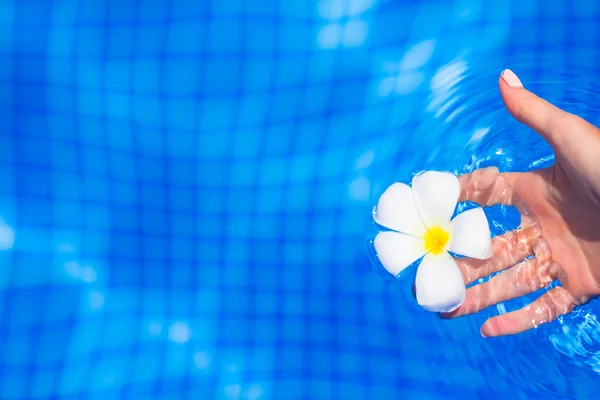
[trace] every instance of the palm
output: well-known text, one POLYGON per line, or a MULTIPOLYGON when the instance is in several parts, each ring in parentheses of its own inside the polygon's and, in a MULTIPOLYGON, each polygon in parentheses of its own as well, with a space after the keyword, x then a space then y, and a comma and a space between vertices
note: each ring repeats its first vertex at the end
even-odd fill
POLYGON ((600 239, 597 223, 600 219, 600 210, 588 195, 579 182, 570 179, 560 163, 545 170, 535 173, 520 174, 515 183, 515 190, 519 196, 537 218, 542 229, 544 238, 548 243, 553 259, 562 267, 558 277, 565 288, 571 293, 578 303, 586 301, 588 296, 600 294, 600 275, 593 267, 593 261, 597 259, 597 244, 600 239))

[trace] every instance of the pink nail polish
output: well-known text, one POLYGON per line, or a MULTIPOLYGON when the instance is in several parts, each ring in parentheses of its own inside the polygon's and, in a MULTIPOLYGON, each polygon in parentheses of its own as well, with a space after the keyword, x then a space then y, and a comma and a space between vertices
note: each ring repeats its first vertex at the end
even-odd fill
POLYGON ((509 69, 505 69, 501 74, 502 79, 506 82, 509 86, 514 88, 523 87, 523 86, 520 80, 514 72, 509 69))

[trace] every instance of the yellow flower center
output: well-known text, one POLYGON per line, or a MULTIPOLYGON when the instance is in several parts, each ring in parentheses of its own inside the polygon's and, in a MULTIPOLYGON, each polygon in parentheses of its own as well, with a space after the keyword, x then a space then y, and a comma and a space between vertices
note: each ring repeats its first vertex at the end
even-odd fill
POLYGON ((450 234, 444 230, 440 227, 434 227, 427 230, 424 236, 426 250, 432 253, 437 255, 443 252, 450 238, 450 234))

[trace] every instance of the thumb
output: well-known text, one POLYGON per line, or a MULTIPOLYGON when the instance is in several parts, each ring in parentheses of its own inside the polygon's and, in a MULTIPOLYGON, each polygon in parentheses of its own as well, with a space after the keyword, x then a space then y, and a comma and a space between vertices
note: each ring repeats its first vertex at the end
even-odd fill
POLYGON ((594 192, 600 196, 600 178, 598 174, 600 163, 598 156, 600 149, 600 130, 582 118, 566 112, 558 108, 525 89, 517 76, 508 69, 503 71, 499 80, 499 86, 503 101, 507 109, 516 119, 539 133, 551 146, 555 153, 557 164, 559 161, 570 178, 594 187, 594 192))
POLYGON ((558 108, 525 89, 516 74, 509 69, 503 71, 499 80, 499 87, 504 104, 511 115, 520 122, 528 126, 537 132, 557 151, 566 140, 568 135, 572 133, 572 129, 565 128, 572 123, 571 118, 574 118, 574 116, 558 108))

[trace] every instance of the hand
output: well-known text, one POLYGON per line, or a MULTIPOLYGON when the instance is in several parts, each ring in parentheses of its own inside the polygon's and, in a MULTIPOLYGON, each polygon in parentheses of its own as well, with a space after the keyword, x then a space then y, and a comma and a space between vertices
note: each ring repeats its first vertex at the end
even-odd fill
POLYGON ((477 312, 489 306, 533 292, 558 279, 562 285, 551 289, 525 308, 488 319, 480 329, 483 336, 496 336, 521 333, 570 312, 577 306, 600 294, 600 130, 582 119, 559 109, 523 88, 519 79, 509 70, 505 70, 499 80, 500 93, 507 109, 516 119, 539 133, 554 148, 555 164, 548 168, 525 173, 500 173, 494 168, 483 169, 461 176, 461 201, 472 201, 483 206, 498 204, 514 205, 521 213, 521 229, 493 238, 493 257, 489 260, 458 259, 466 284, 499 271, 504 271, 485 282, 468 288, 464 304, 451 313, 441 316, 447 319, 477 312))

